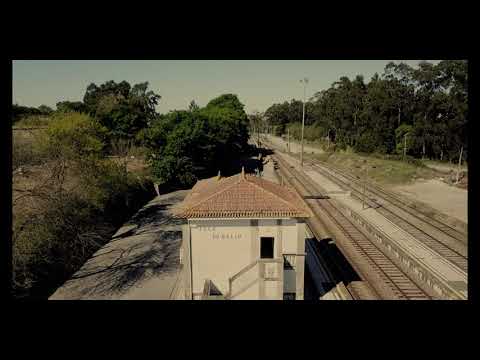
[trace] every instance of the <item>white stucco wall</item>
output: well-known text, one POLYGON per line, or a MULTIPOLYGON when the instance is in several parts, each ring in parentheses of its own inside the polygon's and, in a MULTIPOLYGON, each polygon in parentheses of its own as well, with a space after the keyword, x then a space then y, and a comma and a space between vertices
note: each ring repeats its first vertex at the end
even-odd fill
MULTIPOLYGON (((280 257, 284 253, 297 253, 297 228, 295 219, 283 219, 281 227, 277 225, 277 220, 262 219, 258 220, 258 226, 251 226, 251 219, 225 220, 202 219, 189 221, 191 232, 193 293, 202 293, 205 279, 210 279, 223 294, 228 293, 228 279, 245 267, 260 257, 260 237, 274 237, 274 251, 275 257, 280 257)), ((241 282, 237 283, 240 287, 246 286, 257 278, 259 270, 255 267, 242 277, 241 282)), ((259 288, 258 282, 236 298, 240 299, 258 299, 259 288)), ((265 296, 270 297, 275 296, 275 288, 273 284, 269 284, 265 296)), ((289 283, 287 289, 293 288, 289 283)))
POLYGON ((205 279, 209 279, 225 294, 228 290, 228 277, 234 274, 245 266, 250 263, 250 255, 251 241, 249 220, 232 220, 228 221, 216 220, 198 220, 194 221, 190 221, 191 231, 192 252, 193 292, 202 292, 205 279))

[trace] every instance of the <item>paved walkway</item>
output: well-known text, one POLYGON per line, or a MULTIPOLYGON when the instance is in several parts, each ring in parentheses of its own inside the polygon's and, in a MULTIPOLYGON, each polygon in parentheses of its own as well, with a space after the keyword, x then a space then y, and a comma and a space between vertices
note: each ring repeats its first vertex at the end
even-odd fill
POLYGON ((95 253, 72 278, 61 287, 51 296, 49 300, 74 300, 87 299, 92 300, 123 299, 161 300, 173 298, 179 291, 178 287, 181 274, 181 267, 179 262, 180 248, 182 240, 181 226, 185 220, 172 218, 172 208, 183 200, 188 191, 182 190, 156 197, 143 208, 113 236, 111 241, 95 253))

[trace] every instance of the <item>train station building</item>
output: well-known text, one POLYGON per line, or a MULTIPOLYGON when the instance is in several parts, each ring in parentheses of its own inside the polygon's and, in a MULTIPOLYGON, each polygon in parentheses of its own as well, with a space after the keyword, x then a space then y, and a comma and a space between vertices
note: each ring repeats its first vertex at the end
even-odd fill
POLYGON ((274 183, 263 178, 245 174, 243 168, 240 174, 224 178, 220 176, 198 181, 175 212, 175 216, 187 220, 182 230, 183 238, 181 256, 183 266, 185 299, 276 299, 293 299, 302 300, 304 296, 305 248, 306 233, 304 220, 313 215, 305 203, 291 187, 274 183))

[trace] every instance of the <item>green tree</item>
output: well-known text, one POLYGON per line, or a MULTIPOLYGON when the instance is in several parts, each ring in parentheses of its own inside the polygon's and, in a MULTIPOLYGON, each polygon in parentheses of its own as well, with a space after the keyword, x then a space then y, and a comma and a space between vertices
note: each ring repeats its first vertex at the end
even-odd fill
MULTIPOLYGON (((411 126, 409 138, 409 154, 418 157, 430 157, 444 160, 458 158, 458 154, 462 146, 467 156, 468 80, 468 62, 463 60, 444 60, 437 64, 422 62, 415 68, 403 63, 388 63, 382 75, 375 74, 367 84, 360 74, 352 80, 346 77, 341 77, 328 88, 315 93, 306 106, 307 139, 315 139, 328 136, 340 149, 349 146, 360 152, 396 153, 403 145, 401 137, 397 137, 397 128, 401 132, 404 126, 411 126), (315 127, 307 127, 313 123, 315 127)), ((298 136, 302 113, 302 102, 295 100, 270 106, 265 113, 266 122, 278 129, 277 135, 283 134, 288 126, 291 135, 298 136)))
POLYGON ((52 122, 50 122, 45 134, 45 149, 52 158, 75 159, 87 159, 92 156, 97 157, 101 156, 105 145, 105 140, 107 129, 86 114, 74 113, 63 113, 55 116, 52 122))
POLYGON ((64 101, 63 102, 59 102, 56 104, 57 112, 67 113, 72 112, 77 112, 82 113, 86 112, 87 108, 85 106, 82 102, 78 102, 64 101))
POLYGON ((12 123, 15 123, 24 118, 31 116, 42 115, 41 111, 38 109, 32 107, 22 106, 17 104, 13 104, 12 107, 12 123))
POLYGON ((411 150, 412 142, 413 127, 412 125, 402 124, 395 130, 396 144, 396 153, 402 155, 400 154, 404 154, 404 149, 406 144, 407 154, 409 154, 409 152, 410 148, 411 150), (406 138, 406 142, 405 144, 405 140, 406 138))
POLYGON ((191 186, 197 179, 211 175, 230 166, 231 162, 248 148, 248 118, 237 96, 228 93, 212 100, 206 106, 195 111, 173 111, 156 119, 142 135, 146 144, 150 150, 149 159, 153 175, 160 184, 180 186, 191 186))
POLYGON ((193 112, 194 111, 199 110, 199 107, 194 100, 192 100, 189 105, 189 111, 193 112))
POLYGON ((90 115, 99 120, 110 132, 111 138, 134 139, 142 138, 138 133, 147 127, 158 115, 156 111, 156 106, 161 97, 160 95, 148 90, 148 82, 140 83, 131 87, 129 83, 125 81, 118 83, 114 81, 109 81, 99 86, 95 84, 90 84, 87 88, 84 98, 84 104, 90 115))
POLYGON ((41 113, 45 115, 49 115, 53 113, 53 109, 45 105, 40 105, 38 108, 38 109, 41 113))

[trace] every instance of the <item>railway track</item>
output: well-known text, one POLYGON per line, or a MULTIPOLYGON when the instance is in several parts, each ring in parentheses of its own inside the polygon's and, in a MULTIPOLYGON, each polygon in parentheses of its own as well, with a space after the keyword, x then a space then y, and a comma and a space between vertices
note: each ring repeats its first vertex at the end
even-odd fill
MULTIPOLYGON (((318 222, 323 223, 320 214, 325 214, 343 236, 343 239, 336 238, 341 248, 351 247, 346 255, 359 271, 363 278, 368 281, 381 298, 409 300, 431 299, 432 295, 428 293, 414 282, 408 275, 399 268, 351 221, 337 208, 332 200, 326 199, 305 199, 308 205, 313 211, 318 222)), ((281 165, 280 169, 287 181, 297 189, 301 196, 315 196, 324 191, 318 186, 305 176, 291 167, 280 157, 273 155, 274 161, 281 165)))
MULTIPOLYGON (((443 227, 439 227, 426 220, 420 215, 414 214, 414 210, 410 208, 407 211, 407 206, 395 197, 383 190, 379 190, 371 186, 368 190, 367 196, 376 196, 383 200, 381 206, 377 203, 368 198, 366 202, 369 206, 375 207, 378 212, 391 221, 409 233, 424 244, 444 258, 457 266, 464 272, 468 272, 468 260, 466 254, 466 247, 463 242, 459 243, 457 237, 451 236, 451 233, 456 230, 446 225, 443 227), (448 231, 442 231, 445 227, 448 231), (435 229, 429 229, 430 226, 435 229)), ((341 187, 352 190, 352 196, 360 200, 363 196, 360 183, 353 176, 339 171, 330 166, 321 165, 331 170, 327 171, 313 163, 315 170, 341 187)))
MULTIPOLYGON (((453 227, 447 224, 443 223, 411 206, 407 201, 394 194, 377 184, 368 184, 367 189, 372 193, 387 200, 391 203, 412 215, 422 221, 446 234, 452 238, 463 243, 467 243, 468 234, 453 227)), ((316 163, 354 182, 359 183, 359 180, 352 175, 345 172, 330 164, 316 160, 312 162, 316 163)))

